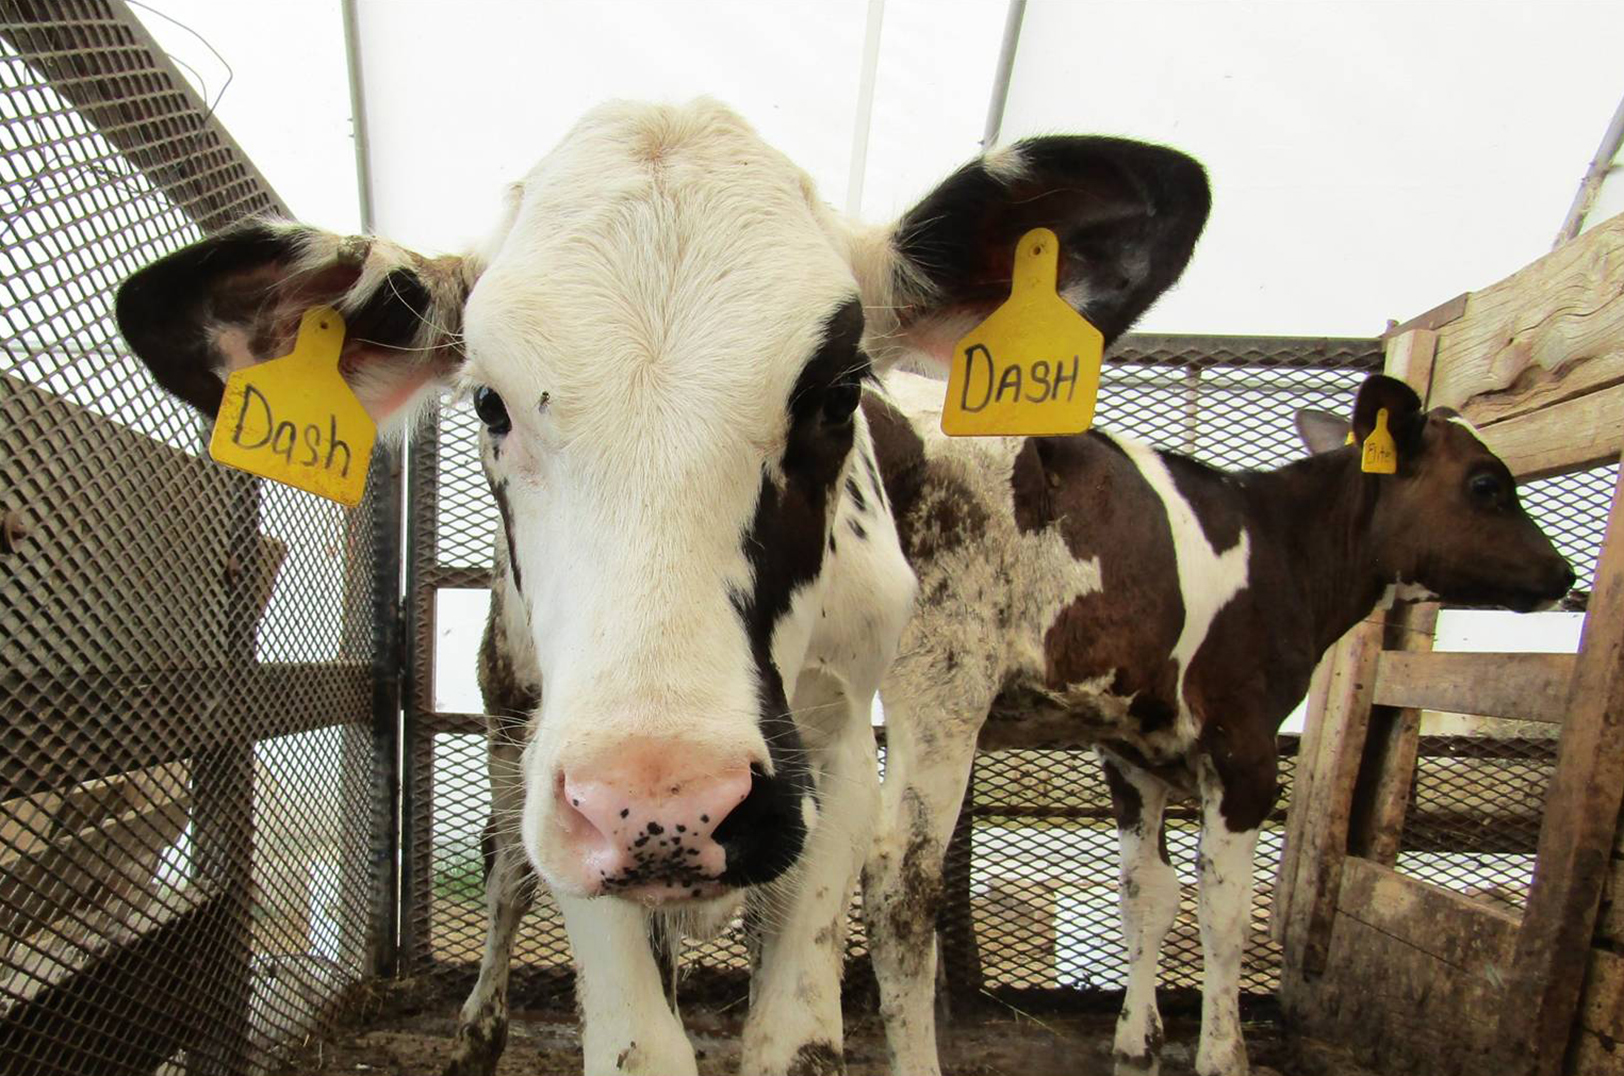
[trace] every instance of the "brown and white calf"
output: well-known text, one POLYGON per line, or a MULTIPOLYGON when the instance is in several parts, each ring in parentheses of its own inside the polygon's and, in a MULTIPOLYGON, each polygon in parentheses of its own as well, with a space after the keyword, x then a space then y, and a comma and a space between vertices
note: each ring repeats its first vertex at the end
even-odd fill
POLYGON ((121 288, 116 311, 125 336, 163 386, 212 415, 229 371, 286 353, 301 312, 320 303, 339 307, 349 327, 340 369, 378 420, 398 428, 418 402, 444 387, 467 393, 483 422, 482 462, 504 522, 481 676, 493 714, 490 760, 494 801, 487 900, 489 934, 479 982, 464 1008, 454 1072, 491 1071, 505 1036, 507 960, 535 871, 559 900, 577 964, 587 1072, 692 1074, 696 1059, 665 993, 650 936, 725 923, 743 902, 755 928, 751 1009, 744 1033, 744 1070, 753 1074, 838 1072, 842 1066, 838 983, 847 900, 870 844, 879 793, 869 710, 908 615, 915 587, 880 485, 868 417, 858 407, 864 382, 908 350, 940 351, 1008 294, 1013 246, 1028 228, 1047 225, 1062 239, 1061 288, 1110 337, 1122 332, 1181 271, 1205 220, 1209 196, 1201 167, 1174 151, 1110 138, 1041 138, 968 164, 893 225, 863 228, 842 220, 818 199, 810 179, 722 106, 703 101, 683 108, 617 103, 593 111, 511 193, 500 229, 479 251, 430 260, 373 237, 341 237, 298 225, 257 223, 206 240, 140 271, 121 288))
POLYGON ((938 1074, 933 1009, 936 921, 943 851, 958 815, 978 737, 989 747, 1005 737, 995 713, 1021 711, 1044 742, 1097 745, 1111 793, 1120 839, 1121 918, 1130 969, 1115 1042, 1118 1073, 1156 1073, 1162 1032, 1154 994, 1161 943, 1178 910, 1178 883, 1161 841, 1163 809, 1170 796, 1196 797, 1201 810, 1199 915, 1204 959, 1202 1023, 1195 1069, 1203 1076, 1235 1076, 1248 1070, 1237 1010, 1241 951, 1249 926, 1255 841, 1276 796, 1276 729, 1302 698, 1320 655, 1396 586, 1412 584, 1452 602, 1532 609, 1566 594, 1574 573, 1519 505, 1512 476, 1461 418, 1442 409, 1423 414, 1416 394, 1401 382, 1373 375, 1359 392, 1350 427, 1362 441, 1380 407, 1388 410, 1401 461, 1394 476, 1361 473, 1358 447, 1342 447, 1350 424, 1308 412, 1298 422, 1318 454, 1272 471, 1227 472, 1100 431, 1073 437, 948 440, 938 432, 943 384, 898 372, 864 402, 887 496, 919 588, 918 605, 881 692, 888 726, 887 772, 875 851, 865 869, 865 912, 896 1074, 938 1074))

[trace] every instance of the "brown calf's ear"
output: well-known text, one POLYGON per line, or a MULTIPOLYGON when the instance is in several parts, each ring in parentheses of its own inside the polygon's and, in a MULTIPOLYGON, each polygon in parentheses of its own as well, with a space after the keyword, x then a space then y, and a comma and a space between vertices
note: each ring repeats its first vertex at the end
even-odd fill
POLYGON ((1057 285, 1062 296, 1103 334, 1107 346, 1182 274, 1209 214, 1210 194, 1205 172, 1194 159, 1166 147, 1107 137, 1066 136, 1025 139, 969 163, 948 178, 893 226, 885 252, 891 261, 878 275, 888 294, 868 296, 876 364, 887 365, 908 348, 925 351, 945 365, 958 338, 1009 297, 1016 243, 1030 229, 1046 226, 1057 234, 1061 251, 1057 285), (874 309, 894 312, 895 322, 876 332, 874 309))
POLYGON ((1373 374, 1362 384, 1355 402, 1351 426, 1356 442, 1362 444, 1376 426, 1378 411, 1387 410, 1387 429, 1392 436, 1402 465, 1407 453, 1419 449, 1424 421, 1421 399, 1410 386, 1399 380, 1380 374, 1373 374))
POLYGON ((124 337, 161 386, 211 417, 219 410, 225 378, 238 369, 285 355, 291 350, 301 315, 312 306, 330 305, 346 318, 346 337, 339 368, 369 413, 380 423, 398 416, 462 361, 456 347, 469 282, 460 259, 426 259, 374 237, 344 237, 288 222, 257 220, 235 227, 163 258, 132 275, 119 289, 115 314, 124 337))
POLYGON ((1295 413, 1295 425, 1301 440, 1311 453, 1316 454, 1334 451, 1346 445, 1351 427, 1345 419, 1325 411, 1304 408, 1295 413))

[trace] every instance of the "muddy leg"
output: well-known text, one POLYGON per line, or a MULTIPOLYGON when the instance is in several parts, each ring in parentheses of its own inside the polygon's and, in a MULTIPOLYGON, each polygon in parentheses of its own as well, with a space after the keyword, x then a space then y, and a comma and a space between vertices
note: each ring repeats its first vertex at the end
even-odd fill
POLYGON ((518 828, 523 789, 518 770, 519 746, 499 732, 492 732, 488 758, 494 806, 482 841, 485 863, 487 931, 478 980, 461 1009, 453 1056, 443 1071, 444 1076, 491 1076, 505 1047, 508 1025, 507 993, 511 955, 518 926, 532 903, 536 882, 520 843, 518 828))
POLYGON ((1164 1032, 1155 997, 1162 943, 1178 912, 1179 882, 1166 857, 1162 818, 1169 792, 1163 783, 1143 771, 1109 756, 1102 756, 1102 764, 1110 790, 1118 830, 1120 854, 1119 904, 1124 944, 1129 964, 1128 978, 1114 1043, 1115 1073, 1119 1076, 1157 1076, 1164 1032))
POLYGON ((1204 761, 1199 770, 1202 816, 1200 853, 1199 910, 1204 966, 1201 1033, 1196 1062, 1197 1076, 1245 1076, 1249 1069, 1238 1009, 1239 982, 1243 952, 1250 926, 1255 850, 1259 826, 1273 800, 1273 758, 1265 775, 1225 773, 1222 780, 1210 763, 1204 761), (1236 781, 1267 781, 1267 796, 1236 794, 1236 781))
POLYGON ((854 701, 833 678, 806 674, 796 691, 795 709, 814 714, 844 713, 827 742, 814 731, 806 739, 817 776, 815 811, 809 810, 810 831, 799 861, 780 879, 753 897, 753 918, 759 925, 759 942, 753 963, 750 1013, 744 1030, 741 1072, 759 1076, 828 1076, 844 1072, 840 987, 849 904, 871 836, 880 795, 870 714, 871 694, 854 701))
POLYGON ((937 960, 936 923, 942 900, 943 857, 961 806, 973 759, 976 735, 987 708, 976 699, 977 708, 944 718, 921 730, 917 709, 885 697, 887 730, 886 776, 882 789, 879 829, 864 874, 864 916, 881 998, 881 1013, 885 1021, 892 1073, 902 1076, 939 1076, 934 998, 937 960))

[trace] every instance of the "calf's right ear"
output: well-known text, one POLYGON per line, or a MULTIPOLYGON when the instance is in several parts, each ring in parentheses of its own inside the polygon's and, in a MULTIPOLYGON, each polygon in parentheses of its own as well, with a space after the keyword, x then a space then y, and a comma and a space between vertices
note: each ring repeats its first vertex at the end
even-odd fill
POLYGON ((462 308, 472 283, 469 267, 459 258, 428 259, 371 236, 346 237, 287 222, 255 219, 169 255, 135 273, 119 288, 115 311, 122 334, 162 387, 211 417, 219 410, 226 378, 236 370, 290 353, 303 312, 323 304, 339 309, 347 324, 339 369, 373 419, 382 424, 405 415, 462 361, 459 348, 462 308))

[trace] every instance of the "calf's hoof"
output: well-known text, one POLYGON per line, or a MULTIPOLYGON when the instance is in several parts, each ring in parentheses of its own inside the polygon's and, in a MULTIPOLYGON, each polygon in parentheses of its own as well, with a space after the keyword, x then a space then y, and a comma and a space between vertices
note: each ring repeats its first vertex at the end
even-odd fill
POLYGON ((1151 1053, 1135 1057, 1116 1050, 1113 1054, 1113 1076, 1159 1076, 1160 1068, 1158 1055, 1151 1053))
POLYGON ((507 1035, 506 1020, 488 1020, 473 1024, 464 1024, 459 1027, 452 1056, 442 1071, 442 1076, 494 1076, 498 1061, 504 1049, 507 1035))
POLYGON ((1211 1049, 1204 1049, 1198 1052, 1195 1068, 1197 1076, 1249 1076, 1250 1072, 1247 1055, 1244 1044, 1236 1042, 1233 1046, 1211 1049))

